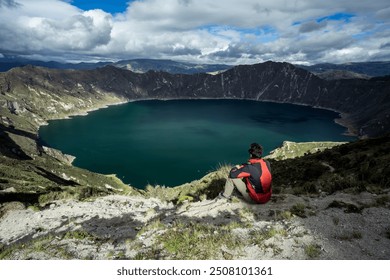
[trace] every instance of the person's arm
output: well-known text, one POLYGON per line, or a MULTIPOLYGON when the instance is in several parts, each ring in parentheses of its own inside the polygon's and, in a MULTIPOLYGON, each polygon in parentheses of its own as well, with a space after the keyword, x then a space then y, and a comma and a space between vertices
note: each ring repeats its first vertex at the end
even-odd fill
POLYGON ((237 178, 241 178, 250 177, 249 169, 247 164, 244 164, 240 166, 238 165, 232 168, 229 174, 229 178, 233 178, 231 179, 237 178))

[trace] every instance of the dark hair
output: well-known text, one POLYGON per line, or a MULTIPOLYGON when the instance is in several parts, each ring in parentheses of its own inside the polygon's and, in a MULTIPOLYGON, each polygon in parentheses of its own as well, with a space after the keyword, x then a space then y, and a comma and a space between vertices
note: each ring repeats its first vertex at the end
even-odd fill
POLYGON ((251 157, 256 158, 260 158, 262 157, 263 147, 257 143, 253 143, 250 145, 250 149, 247 151, 250 153, 251 157))

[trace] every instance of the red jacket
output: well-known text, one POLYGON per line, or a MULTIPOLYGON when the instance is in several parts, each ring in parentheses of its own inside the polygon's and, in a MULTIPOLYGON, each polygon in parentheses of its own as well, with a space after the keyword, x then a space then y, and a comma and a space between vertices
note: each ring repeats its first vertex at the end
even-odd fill
POLYGON ((263 204, 269 201, 271 197, 272 193, 272 176, 270 170, 270 166, 269 162, 262 159, 258 159, 250 158, 248 163, 244 164, 238 168, 234 168, 230 171, 229 178, 242 178, 246 180, 247 190, 249 195, 255 203, 263 204))

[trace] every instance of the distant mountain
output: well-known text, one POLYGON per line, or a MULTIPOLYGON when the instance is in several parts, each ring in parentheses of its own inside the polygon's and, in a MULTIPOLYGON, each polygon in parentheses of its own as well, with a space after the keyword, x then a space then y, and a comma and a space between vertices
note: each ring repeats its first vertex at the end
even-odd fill
MULTIPOLYGON (((0 72, 4 72, 16 67, 22 67, 27 65, 40 66, 55 69, 91 70, 109 65, 139 73, 145 73, 149 71, 165 72, 173 74, 185 74, 208 73, 217 74, 232 68, 235 66, 222 64, 200 64, 159 59, 139 59, 123 60, 115 62, 110 62, 84 63, 64 63, 53 61, 41 61, 12 57, 11 56, 0 58, 0 72)), ((308 66, 302 65, 295 65, 296 67, 304 69, 314 74, 323 79, 329 80, 346 79, 366 79, 373 77, 390 75, 390 62, 356 62, 352 63, 338 64, 325 63, 308 66)))
POLYGON ((0 58, 0 72, 5 72, 13 68, 17 67, 21 67, 29 65, 38 66, 55 69, 65 69, 86 70, 95 69, 99 67, 102 67, 108 64, 112 64, 110 62, 87 63, 83 62, 74 64, 72 63, 64 63, 53 61, 44 61, 24 59, 20 58, 8 57, 0 58))
POLYGON ((352 72, 373 77, 390 75, 390 61, 383 61, 381 62, 354 62, 350 63, 338 64, 325 63, 308 66, 302 65, 294 65, 300 68, 307 70, 315 74, 327 72, 332 71, 345 71, 352 72))
POLYGON ((75 64, 71 63, 63 63, 52 61, 45 62, 45 61, 32 60, 9 57, 0 58, 0 72, 4 72, 16 67, 21 67, 29 65, 47 67, 47 68, 60 69, 89 70, 109 65, 139 73, 144 73, 151 70, 154 71, 161 71, 173 74, 183 74, 206 73, 219 73, 233 67, 228 65, 220 64, 198 64, 182 62, 178 62, 170 60, 142 59, 124 60, 116 62, 80 63, 75 64))
POLYGON ((132 60, 124 60, 111 64, 116 67, 125 69, 130 70, 137 73, 144 73, 151 70, 159 72, 159 71, 166 72, 173 74, 184 74, 207 73, 219 73, 233 67, 228 65, 220 64, 197 64, 184 62, 180 62, 168 60, 142 59, 136 59, 132 60))
POLYGON ((329 80, 349 79, 370 79, 371 77, 367 75, 349 71, 343 70, 329 70, 331 71, 327 71, 318 73, 314 73, 314 74, 322 79, 329 80))

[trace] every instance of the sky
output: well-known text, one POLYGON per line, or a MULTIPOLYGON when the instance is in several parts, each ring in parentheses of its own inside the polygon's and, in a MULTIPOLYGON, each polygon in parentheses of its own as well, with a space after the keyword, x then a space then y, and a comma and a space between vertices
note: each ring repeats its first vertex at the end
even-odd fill
POLYGON ((390 61, 390 6, 388 0, 177 0, 103 0, 99 1, 81 0, 0 0, 0 57, 13 56, 47 61, 52 60, 63 62, 81 62, 114 61, 139 58, 168 59, 198 63, 253 64, 271 60, 310 65, 320 63, 340 63, 374 61, 390 61))

